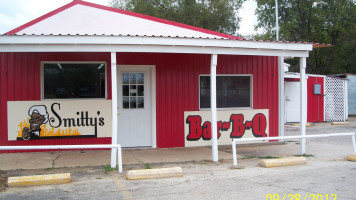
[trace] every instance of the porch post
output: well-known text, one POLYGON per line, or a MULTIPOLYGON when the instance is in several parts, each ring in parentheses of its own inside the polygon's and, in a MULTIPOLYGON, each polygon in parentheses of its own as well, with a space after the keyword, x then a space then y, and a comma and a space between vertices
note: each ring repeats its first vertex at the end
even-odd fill
MULTIPOLYGON (((116 52, 111 52, 111 85, 112 91, 111 89, 112 95, 112 144, 116 144, 118 143, 117 138, 117 116, 118 112, 117 99, 117 74, 116 70, 117 66, 116 61, 116 52)), ((116 166, 117 149, 116 148, 112 148, 111 151, 111 168, 115 168, 116 166)))
POLYGON ((211 68, 210 83, 211 103, 211 123, 212 143, 212 161, 214 162, 218 162, 218 150, 217 131, 217 120, 216 99, 216 74, 217 58, 217 54, 212 54, 211 57, 211 68))
POLYGON ((285 114, 285 102, 284 83, 284 57, 280 56, 282 57, 278 57, 278 61, 279 77, 279 136, 284 136, 284 132, 285 114))
MULTIPOLYGON (((301 136, 305 136, 306 134, 306 126, 307 118, 306 114, 307 114, 307 101, 306 80, 306 74, 305 76, 306 70, 306 59, 305 57, 301 57, 300 60, 300 132, 301 136)), ((307 139, 303 138, 300 143, 300 153, 301 155, 305 154, 306 150, 306 140, 307 139)))

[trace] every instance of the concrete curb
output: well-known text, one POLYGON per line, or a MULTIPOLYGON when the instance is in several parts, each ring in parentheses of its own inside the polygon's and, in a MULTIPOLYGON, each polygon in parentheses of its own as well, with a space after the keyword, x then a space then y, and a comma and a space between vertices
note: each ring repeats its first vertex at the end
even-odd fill
POLYGON ((304 157, 287 157, 289 158, 284 158, 270 159, 266 159, 260 160, 259 164, 260 166, 268 168, 273 167, 289 166, 294 165, 299 165, 306 164, 306 158, 304 157))
POLYGON ((349 125, 349 122, 332 122, 331 125, 349 125))
POLYGON ((172 168, 167 168, 151 169, 135 170, 131 170, 126 173, 126 179, 129 180, 151 179, 163 178, 172 177, 181 177, 183 176, 182 169, 181 167, 174 167, 172 168))
MULTIPOLYGON (((300 123, 299 123, 290 124, 293 126, 298 127, 300 126, 300 123)), ((306 123, 305 127, 306 126, 307 127, 311 127, 311 124, 310 123, 306 123)))
POLYGON ((351 154, 353 155, 350 155, 346 158, 350 161, 355 161, 356 163, 356 154, 351 154))
POLYGON ((29 176, 13 177, 9 177, 8 180, 8 186, 23 186, 38 185, 53 184, 66 183, 70 182, 70 173, 62 173, 64 174, 60 174, 40 175, 29 176))

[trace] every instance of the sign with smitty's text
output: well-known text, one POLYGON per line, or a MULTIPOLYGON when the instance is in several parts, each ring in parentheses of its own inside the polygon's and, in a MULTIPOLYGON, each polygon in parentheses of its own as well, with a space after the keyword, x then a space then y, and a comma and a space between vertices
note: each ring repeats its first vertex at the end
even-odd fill
POLYGON ((8 140, 24 140, 49 139, 95 137, 111 137, 111 100, 63 100, 59 101, 51 100, 46 100, 44 101, 8 101, 8 140))

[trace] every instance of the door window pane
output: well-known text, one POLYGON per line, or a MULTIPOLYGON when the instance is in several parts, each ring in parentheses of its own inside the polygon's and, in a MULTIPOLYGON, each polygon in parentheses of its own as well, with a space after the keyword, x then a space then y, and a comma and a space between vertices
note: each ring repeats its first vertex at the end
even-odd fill
POLYGON ((144 96, 144 86, 143 85, 139 85, 137 88, 138 96, 144 96))
POLYGON ((125 84, 129 84, 129 73, 123 73, 122 76, 122 80, 123 78, 122 83, 125 84))
POLYGON ((130 108, 129 103, 129 97, 123 97, 123 108, 126 109, 130 108))
POLYGON ((131 97, 130 100, 130 108, 133 109, 131 108, 136 108, 137 106, 137 100, 136 102, 137 98, 135 97, 131 97))
POLYGON ((138 86, 135 85, 130 85, 130 96, 137 96, 137 91, 136 87, 138 86))
POLYGON ((126 109, 131 109, 144 108, 144 73, 128 72, 124 72, 126 73, 122 73, 122 77, 123 103, 123 108, 126 109))
POLYGON ((123 96, 129 96, 129 85, 123 85, 123 96))
POLYGON ((144 98, 142 97, 138 97, 137 107, 140 108, 144 108, 144 98))
POLYGON ((137 83, 140 84, 144 84, 144 73, 137 73, 137 83))
POLYGON ((136 73, 130 73, 130 84, 136 84, 136 73))

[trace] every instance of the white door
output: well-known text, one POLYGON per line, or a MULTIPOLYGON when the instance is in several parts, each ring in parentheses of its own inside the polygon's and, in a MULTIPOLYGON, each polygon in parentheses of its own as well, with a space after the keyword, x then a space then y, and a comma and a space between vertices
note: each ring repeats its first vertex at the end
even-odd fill
POLYGON ((286 122, 300 122, 300 82, 285 82, 285 94, 286 118, 286 122))
POLYGON ((150 67, 123 67, 119 66, 117 71, 118 105, 119 109, 118 124, 118 143, 125 147, 135 147, 152 146, 152 120, 151 114, 152 110, 151 99, 151 80, 150 67))

